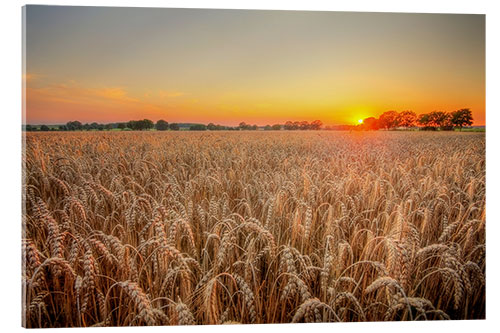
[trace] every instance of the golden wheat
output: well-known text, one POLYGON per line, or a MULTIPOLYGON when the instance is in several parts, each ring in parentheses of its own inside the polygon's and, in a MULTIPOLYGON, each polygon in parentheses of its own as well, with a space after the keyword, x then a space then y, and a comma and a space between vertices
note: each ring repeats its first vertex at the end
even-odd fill
POLYGON ((405 320, 474 319, 485 318, 485 140, 484 133, 438 133, 394 132, 322 132, 182 132, 26 133, 23 245, 24 326, 31 327, 159 325, 405 320))

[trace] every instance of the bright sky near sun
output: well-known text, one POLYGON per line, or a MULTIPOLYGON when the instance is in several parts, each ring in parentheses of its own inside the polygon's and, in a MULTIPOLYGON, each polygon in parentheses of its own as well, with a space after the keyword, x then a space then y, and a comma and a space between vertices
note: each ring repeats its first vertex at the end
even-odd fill
POLYGON ((234 125, 242 121, 259 125, 282 123, 288 120, 321 120, 326 124, 356 124, 359 119, 378 115, 387 110, 412 110, 419 114, 436 110, 451 111, 461 108, 471 108, 476 125, 485 125, 485 15, 357 13, 336 12, 172 9, 42 6, 28 6, 26 10, 26 124, 58 124, 73 120, 105 123, 147 118, 155 121, 216 123, 234 125))

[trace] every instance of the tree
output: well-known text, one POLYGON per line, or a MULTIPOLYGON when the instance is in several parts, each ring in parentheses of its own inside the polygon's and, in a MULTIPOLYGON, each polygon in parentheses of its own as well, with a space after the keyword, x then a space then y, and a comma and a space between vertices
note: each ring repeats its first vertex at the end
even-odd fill
POLYGON ((436 130, 436 127, 433 126, 433 124, 431 124, 431 119, 430 114, 422 114, 418 117, 417 121, 422 127, 423 130, 436 130))
POLYGON ((451 113, 451 124, 456 127, 458 127, 461 131, 464 126, 468 126, 472 125, 473 118, 470 109, 467 108, 463 109, 457 110, 451 113))
POLYGON ((211 131, 214 131, 218 129, 217 127, 218 126, 213 123, 209 123, 207 126, 207 129, 211 131))
POLYGON ((191 125, 189 129, 191 131, 205 131, 207 129, 205 125, 203 124, 193 124, 195 125, 191 125))
POLYGON ((276 124, 272 125, 272 130, 281 130, 281 125, 279 124, 276 124))
POLYGON ((127 123, 126 127, 132 129, 132 130, 136 130, 137 128, 137 121, 132 120, 128 122, 127 123))
POLYGON ((156 126, 155 126, 158 131, 163 131, 167 130, 169 125, 166 121, 161 119, 157 121, 156 126))
POLYGON ((113 128, 113 124, 111 123, 107 123, 109 124, 104 125, 104 128, 107 130, 112 130, 113 128))
POLYGON ((272 126, 268 124, 269 125, 265 125, 264 130, 267 131, 272 130, 272 126))
POLYGON ((41 125, 40 130, 43 131, 49 131, 50 130, 48 126, 46 125, 41 125))
POLYGON ((308 126, 310 126, 308 122, 306 121, 301 121, 299 124, 299 129, 302 130, 307 130, 311 127, 308 126))
POLYGON ((127 126, 127 124, 125 123, 118 123, 117 127, 122 130, 126 128, 127 126))
POLYGON ((147 130, 155 128, 154 127, 154 122, 148 119, 144 119, 140 121, 140 125, 141 129, 139 130, 147 130))
POLYGON ((398 112, 394 111, 385 111, 379 118, 379 123, 381 128, 390 129, 394 128, 398 126, 398 112))
POLYGON ((82 124, 78 121, 69 121, 71 122, 67 122, 66 126, 69 131, 80 130, 82 130, 82 124))
POLYGON ((238 127, 241 130, 252 130, 257 129, 256 126, 258 125, 252 125, 244 123, 246 122, 241 122, 238 127))
POLYGON ((147 119, 142 119, 144 120, 139 120, 137 121, 133 120, 128 122, 127 125, 127 127, 133 130, 145 130, 154 128, 154 124, 151 120, 147 119))
POLYGON ((132 120, 127 123, 127 128, 130 128, 132 130, 138 130, 139 128, 139 126, 138 121, 132 120))
POLYGON ((377 130, 380 128, 379 121, 379 120, 374 117, 364 118, 362 126, 364 130, 377 130))
POLYGON ((170 130, 177 131, 180 129, 178 124, 176 123, 170 123, 169 126, 170 130))
POLYGON ((397 118, 397 122, 399 126, 407 128, 415 126, 417 118, 415 112, 411 111, 403 111, 398 114, 397 118))
POLYGON ((313 121, 310 125, 310 129, 315 130, 320 130, 322 128, 323 124, 320 120, 317 120, 313 121))
POLYGON ((34 129, 34 127, 33 126, 28 124, 28 125, 25 126, 25 130, 28 131, 33 131, 34 129))
POLYGON ((59 131, 67 131, 67 126, 65 125, 59 125, 58 127, 59 131))
POLYGON ((441 111, 434 111, 429 114, 429 121, 430 125, 436 127, 440 127, 441 130, 449 130, 451 126, 452 128, 451 121, 451 115, 448 113, 441 111))

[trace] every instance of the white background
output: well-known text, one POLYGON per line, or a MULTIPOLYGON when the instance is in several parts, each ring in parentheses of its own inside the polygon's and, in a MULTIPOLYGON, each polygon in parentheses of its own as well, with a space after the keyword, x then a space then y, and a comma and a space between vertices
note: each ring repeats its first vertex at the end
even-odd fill
POLYGON ((266 0, 216 1, 212 0, 158 1, 121 0, 85 1, 31 1, 3 0, 0 5, 0 58, 0 114, 1 178, 1 203, 0 228, 1 264, 0 330, 8 332, 21 330, 21 150, 21 48, 21 7, 26 4, 71 5, 146 7, 221 8, 356 11, 444 13, 467 13, 486 14, 487 81, 486 85, 487 97, 487 276, 487 297, 486 320, 441 322, 346 323, 322 324, 210 326, 183 327, 127 328, 103 328, 107 332, 148 330, 158 332, 168 330, 175 333, 192 332, 253 332, 257 329, 271 332, 277 330, 300 332, 307 330, 322 331, 376 332, 380 331, 389 332, 456 331, 478 332, 500 331, 499 285, 498 259, 499 249, 499 195, 500 111, 499 106, 500 18, 499 1, 463 0, 415 0, 411 1, 359 0, 337 2, 313 0, 302 1, 292 0, 282 1, 266 0))

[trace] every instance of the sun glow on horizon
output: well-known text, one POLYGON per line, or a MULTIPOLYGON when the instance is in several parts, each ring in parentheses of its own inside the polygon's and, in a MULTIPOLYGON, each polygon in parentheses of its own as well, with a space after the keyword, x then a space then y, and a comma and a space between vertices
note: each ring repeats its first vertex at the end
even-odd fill
POLYGON ((362 124, 363 123, 363 119, 359 119, 357 122, 359 123, 357 124, 362 124))

